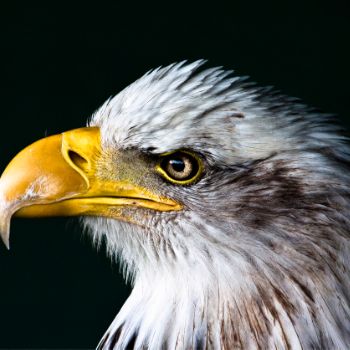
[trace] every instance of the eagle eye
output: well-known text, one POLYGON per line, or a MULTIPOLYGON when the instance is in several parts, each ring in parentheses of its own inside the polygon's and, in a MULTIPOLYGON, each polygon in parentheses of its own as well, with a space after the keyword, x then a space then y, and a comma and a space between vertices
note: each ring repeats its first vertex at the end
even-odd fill
POLYGON ((174 151, 176 152, 169 153, 162 155, 160 160, 157 165, 156 170, 167 180, 175 184, 185 185, 194 183, 199 178, 202 173, 203 169, 202 161, 198 156, 191 152, 187 151, 174 151))

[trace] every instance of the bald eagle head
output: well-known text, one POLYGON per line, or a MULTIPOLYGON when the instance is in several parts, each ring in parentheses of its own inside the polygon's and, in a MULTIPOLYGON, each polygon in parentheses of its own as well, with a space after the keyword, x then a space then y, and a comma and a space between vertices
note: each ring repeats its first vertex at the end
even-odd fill
POLYGON ((17 155, 4 172, 0 182, 0 229, 4 241, 8 245, 10 219, 13 215, 25 217, 61 215, 83 215, 82 223, 97 244, 105 243, 110 256, 121 261, 126 276, 133 285, 133 291, 99 344, 100 349, 235 349, 307 349, 311 348, 348 349, 350 345, 350 295, 349 274, 350 194, 349 149, 337 126, 329 122, 329 117, 269 89, 260 89, 220 68, 202 69, 203 60, 190 64, 180 63, 151 71, 106 102, 89 120, 88 127, 67 132, 38 141, 17 155))

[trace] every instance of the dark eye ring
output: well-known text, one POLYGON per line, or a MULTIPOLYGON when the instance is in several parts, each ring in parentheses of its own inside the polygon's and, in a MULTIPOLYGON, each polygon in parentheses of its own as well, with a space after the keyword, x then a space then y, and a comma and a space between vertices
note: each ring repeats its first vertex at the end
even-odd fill
POLYGON ((202 162, 200 158, 192 152, 186 151, 177 151, 172 153, 163 155, 160 160, 157 166, 157 171, 165 178, 169 181, 176 184, 190 184, 194 182, 198 179, 201 174, 203 170, 202 162))

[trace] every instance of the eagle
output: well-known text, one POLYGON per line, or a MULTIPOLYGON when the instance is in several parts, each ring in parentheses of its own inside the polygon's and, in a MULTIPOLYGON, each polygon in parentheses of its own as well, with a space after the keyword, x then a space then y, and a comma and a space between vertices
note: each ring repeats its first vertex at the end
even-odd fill
POLYGON ((126 280, 133 285, 132 292, 98 345, 98 349, 184 349, 350 349, 350 151, 346 135, 331 115, 322 113, 269 87, 263 88, 220 67, 208 68, 201 61, 176 63, 150 71, 103 104, 88 121, 87 126, 41 139, 21 151, 4 170, 0 182, 0 230, 3 241, 8 248, 11 217, 80 216, 83 227, 97 246, 104 244, 109 257, 120 264, 126 280))

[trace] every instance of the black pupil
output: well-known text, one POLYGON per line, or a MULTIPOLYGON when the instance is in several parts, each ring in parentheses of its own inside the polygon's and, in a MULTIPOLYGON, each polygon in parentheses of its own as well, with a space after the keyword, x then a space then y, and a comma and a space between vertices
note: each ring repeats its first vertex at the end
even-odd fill
POLYGON ((179 172, 183 172, 185 168, 185 164, 184 161, 178 158, 174 158, 174 159, 169 160, 169 162, 174 171, 179 172))

